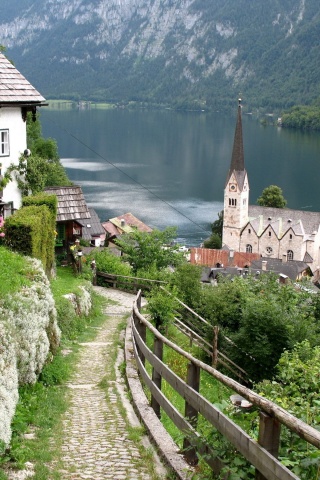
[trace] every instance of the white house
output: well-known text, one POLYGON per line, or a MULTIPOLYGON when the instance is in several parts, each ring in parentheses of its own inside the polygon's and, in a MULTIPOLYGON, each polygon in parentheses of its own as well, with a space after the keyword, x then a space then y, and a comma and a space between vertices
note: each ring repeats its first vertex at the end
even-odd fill
MULTIPOLYGON (((27 148, 26 129, 26 118, 27 112, 31 111, 35 117, 37 106, 44 105, 45 99, 40 94, 20 73, 3 54, 0 53, 0 177, 3 177, 6 171, 11 164, 17 165, 20 157, 27 148)), ((21 206, 21 195, 17 186, 17 182, 13 180, 0 190, 0 216, 6 217, 21 206)))
POLYGON ((320 212, 311 212, 249 205, 249 188, 248 175, 245 168, 242 129, 241 103, 239 101, 237 120, 230 168, 227 176, 224 193, 223 247, 237 252, 258 253, 261 257, 285 261, 297 261, 306 263, 315 274, 319 270, 320 260, 320 212))

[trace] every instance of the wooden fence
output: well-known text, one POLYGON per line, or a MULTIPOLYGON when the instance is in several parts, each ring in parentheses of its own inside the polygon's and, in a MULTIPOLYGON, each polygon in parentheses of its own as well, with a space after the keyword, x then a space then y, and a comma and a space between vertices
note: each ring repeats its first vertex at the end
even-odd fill
POLYGON ((285 425, 293 432, 310 444, 320 448, 320 432, 306 424, 275 404, 262 397, 208 365, 195 358, 162 335, 148 322, 140 312, 141 308, 141 291, 139 291, 133 306, 132 319, 132 335, 135 357, 140 376, 143 382, 151 392, 151 406, 160 418, 162 408, 184 436, 184 444, 185 456, 191 464, 197 462, 197 452, 200 453, 215 473, 219 473, 223 465, 213 450, 201 439, 197 429, 197 419, 199 413, 233 445, 256 469, 256 480, 298 480, 297 476, 289 470, 277 459, 280 440, 281 425, 285 425), (201 378, 201 370, 206 372, 260 409, 260 421, 258 443, 199 393, 201 378), (164 345, 172 349, 189 361, 186 381, 176 375, 163 361, 163 349, 164 345), (185 400, 185 414, 183 415, 170 403, 161 390, 162 379, 168 382, 175 391, 185 400), (149 349, 146 343, 146 333, 148 329, 154 337, 153 352, 149 349), (152 376, 149 375, 145 367, 146 360, 152 367, 152 376))
MULTIPOLYGON (((248 384, 252 383, 246 371, 236 364, 220 350, 218 348, 218 336, 219 332, 218 327, 212 325, 193 310, 177 298, 176 299, 180 306, 182 314, 181 313, 182 320, 175 317, 175 326, 185 335, 190 339, 190 344, 196 343, 212 360, 212 365, 215 367, 221 366, 233 374, 232 375, 244 384, 248 384), (212 332, 213 341, 210 344, 205 338, 208 331, 212 332)), ((111 274, 97 271, 95 277, 100 278, 100 282, 112 288, 129 291, 136 293, 140 290, 144 292, 150 290, 152 286, 157 285, 164 290, 165 294, 172 295, 169 291, 164 288, 167 282, 142 278, 111 274)), ((228 337, 222 336, 228 343, 232 342, 228 337)), ((233 348, 238 348, 234 343, 233 348)))

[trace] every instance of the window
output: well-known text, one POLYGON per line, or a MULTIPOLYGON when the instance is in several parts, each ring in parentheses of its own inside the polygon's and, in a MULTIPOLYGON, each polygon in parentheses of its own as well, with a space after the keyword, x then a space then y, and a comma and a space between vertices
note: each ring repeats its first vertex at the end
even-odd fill
POLYGON ((294 255, 292 250, 288 250, 287 253, 287 259, 288 261, 292 261, 293 259, 293 257, 294 255))
POLYGON ((271 248, 270 246, 266 248, 266 253, 268 254, 272 254, 273 251, 272 246, 271 248))
POLYGON ((9 130, 0 130, 0 156, 8 156, 9 154, 9 130))
POLYGON ((248 229, 248 234, 251 234, 251 229, 248 229))
POLYGON ((271 237, 271 231, 267 232, 269 233, 269 237, 271 237))
POLYGON ((248 253, 252 253, 252 245, 248 244, 246 246, 246 252, 248 253))
POLYGON ((236 206, 237 204, 237 200, 235 199, 233 199, 229 198, 229 206, 236 206))
POLYGON ((291 241, 293 237, 291 233, 289 237, 290 239, 291 241))

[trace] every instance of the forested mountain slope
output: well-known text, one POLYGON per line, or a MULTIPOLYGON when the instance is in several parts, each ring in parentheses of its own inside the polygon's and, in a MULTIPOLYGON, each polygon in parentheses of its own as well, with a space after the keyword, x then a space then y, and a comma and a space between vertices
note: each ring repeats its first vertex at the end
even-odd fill
POLYGON ((245 98, 248 107, 279 108, 301 103, 310 103, 320 96, 319 80, 320 76, 320 20, 318 0, 75 0, 1 0, 0 42, 7 47, 7 55, 44 96, 120 101, 140 101, 202 108, 224 106, 235 99, 240 91, 245 98))

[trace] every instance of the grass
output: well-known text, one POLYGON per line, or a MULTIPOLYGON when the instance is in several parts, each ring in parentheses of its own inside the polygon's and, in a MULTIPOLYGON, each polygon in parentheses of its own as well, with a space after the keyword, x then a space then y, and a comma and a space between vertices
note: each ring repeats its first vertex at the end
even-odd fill
POLYGON ((32 276, 32 268, 26 259, 22 256, 9 250, 3 246, 0 246, 0 260, 1 264, 0 275, 0 297, 1 299, 8 294, 12 294, 20 290, 23 286, 27 286, 31 284, 29 277, 32 276))
MULTIPOLYGON (((68 389, 64 386, 74 369, 80 349, 78 343, 92 340, 96 335, 96 328, 85 328, 89 325, 93 327, 98 327, 106 320, 102 310, 106 303, 105 299, 93 293, 93 307, 89 317, 79 318, 82 328, 78 329, 77 334, 72 342, 66 336, 62 336, 61 346, 59 351, 52 361, 45 366, 36 384, 21 387, 19 391, 19 400, 12 424, 13 435, 9 451, 0 457, 0 480, 6 479, 6 467, 22 468, 26 461, 30 462, 35 465, 35 473, 32 478, 36 480, 45 480, 49 478, 53 480, 59 480, 60 476, 58 472, 49 469, 48 464, 54 462, 58 462, 61 455, 59 448, 62 430, 61 426, 62 416, 68 407, 68 389), (69 354, 64 354, 66 348, 69 354)), ((55 291, 54 296, 58 299, 63 294, 76 290, 83 280, 74 277, 71 270, 58 269, 58 276, 53 282, 55 291)))

